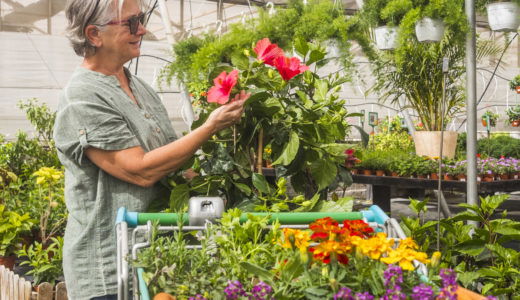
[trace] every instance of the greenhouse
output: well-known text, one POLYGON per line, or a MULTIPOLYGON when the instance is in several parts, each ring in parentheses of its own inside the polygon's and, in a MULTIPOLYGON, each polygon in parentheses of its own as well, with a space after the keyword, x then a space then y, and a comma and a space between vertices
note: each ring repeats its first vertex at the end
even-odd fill
POLYGON ((61 299, 83 300, 264 299, 520 299, 520 0, 0 0, 0 191, 0 300, 61 299))

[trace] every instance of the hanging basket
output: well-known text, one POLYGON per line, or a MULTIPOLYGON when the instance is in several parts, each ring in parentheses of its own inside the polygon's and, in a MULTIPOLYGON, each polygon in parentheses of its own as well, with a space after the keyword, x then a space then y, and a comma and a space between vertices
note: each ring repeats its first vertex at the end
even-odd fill
POLYGON ((442 38, 444 34, 444 23, 442 20, 429 18, 430 17, 426 17, 416 22, 415 28, 416 36, 419 42, 439 42, 442 38))
POLYGON ((364 0, 355 0, 355 1, 357 5, 358 9, 362 9, 362 8, 364 4, 364 0))
POLYGON ((516 86, 515 89, 517 94, 520 94, 520 86, 516 86))
POLYGON ((486 6, 488 18, 488 22, 490 27, 492 31, 512 32, 517 31, 520 24, 519 14, 520 12, 520 7, 516 3, 510 2, 498 2, 496 3, 491 3, 486 6))
POLYGON ((383 50, 392 50, 396 48, 397 46, 397 29, 394 27, 385 26, 381 26, 374 29, 375 39, 376 45, 378 49, 383 50))

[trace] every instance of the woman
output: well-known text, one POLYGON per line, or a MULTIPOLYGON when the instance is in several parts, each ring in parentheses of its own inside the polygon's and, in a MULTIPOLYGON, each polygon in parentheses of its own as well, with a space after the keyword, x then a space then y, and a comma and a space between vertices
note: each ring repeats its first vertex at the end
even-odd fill
POLYGON ((116 210, 123 206, 132 211, 144 211, 154 199, 168 199, 167 190, 159 181, 185 163, 200 146, 216 132, 239 121, 243 111, 243 104, 249 96, 242 91, 232 102, 215 110, 203 125, 182 138, 177 139, 165 109, 158 96, 149 85, 129 73, 123 65, 131 59, 140 56, 140 42, 145 30, 142 24, 144 16, 136 0, 88 0, 69 0, 66 9, 66 15, 69 22, 68 33, 75 52, 84 58, 82 65, 75 72, 61 95, 54 135, 59 157, 66 170, 65 195, 69 216, 65 234, 64 257, 64 272, 70 299, 116 299, 116 254, 114 226, 116 210))

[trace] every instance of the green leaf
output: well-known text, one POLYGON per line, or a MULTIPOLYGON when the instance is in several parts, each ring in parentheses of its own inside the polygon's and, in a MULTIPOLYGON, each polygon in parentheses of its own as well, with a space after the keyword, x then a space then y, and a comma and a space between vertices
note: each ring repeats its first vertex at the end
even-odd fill
POLYGON ((309 50, 309 47, 307 42, 302 38, 297 38, 294 44, 295 49, 297 53, 304 57, 306 56, 309 50))
POLYGON ((336 201, 330 200, 326 201, 322 201, 317 205, 316 210, 316 211, 325 212, 337 212, 339 211, 344 212, 348 212, 352 211, 354 202, 354 199, 351 197, 343 197, 345 198, 341 198, 336 201))
POLYGON ((325 53, 323 51, 317 50, 313 50, 310 52, 309 59, 306 63, 307 65, 311 65, 313 63, 321 60, 325 57, 325 53))
POLYGON ((258 277, 263 280, 267 283, 271 285, 273 285, 273 274, 271 273, 267 270, 261 267, 246 261, 242 261, 244 262, 240 262, 240 266, 250 273, 258 277))
POLYGON ((503 275, 500 271, 494 268, 482 268, 476 271, 482 276, 490 277, 501 278, 503 275))
POLYGON ((254 93, 250 96, 246 102, 246 104, 251 104, 249 103, 264 101, 269 98, 270 94, 265 91, 260 91, 255 93, 254 93))
POLYGON ((251 192, 251 188, 247 185, 242 183, 233 182, 234 185, 240 190, 248 196, 250 196, 252 191, 251 192))
POLYGON ((306 289, 305 288, 305 292, 310 294, 312 295, 319 296, 323 296, 327 294, 328 292, 328 290, 314 287, 311 287, 306 289))
POLYGON ((257 173, 253 173, 252 176, 252 181, 253 185, 256 189, 262 193, 269 194, 271 190, 269 185, 265 178, 262 174, 257 173))
POLYGON ((318 186, 318 190, 322 190, 332 183, 336 176, 337 172, 337 168, 335 164, 329 160, 325 159, 320 159, 313 162, 310 167, 311 173, 318 186))
POLYGON ((272 164, 275 165, 289 165, 294 159, 298 151, 299 147, 299 138, 297 133, 293 131, 291 131, 288 143, 285 146, 281 154, 272 164))
POLYGON ((507 235, 520 236, 520 230, 513 227, 507 226, 499 226, 499 227, 495 229, 495 232, 503 235, 507 235))
POLYGON ((345 150, 346 150, 352 147, 351 146, 347 144, 343 143, 333 143, 329 144, 322 144, 320 147, 327 152, 332 155, 336 156, 340 156, 344 154, 345 150))
POLYGON ((458 273, 457 278, 462 284, 465 288, 466 287, 471 284, 476 280, 480 278, 482 276, 477 272, 470 272, 466 271, 468 272, 462 272, 458 273))
POLYGON ((189 195, 190 189, 188 185, 186 184, 180 184, 176 186, 175 186, 171 192, 170 197, 170 209, 173 211, 178 211, 182 209, 188 203, 189 199, 189 195))
POLYGON ((236 52, 231 55, 231 63, 239 69, 243 70, 247 70, 249 66, 249 60, 247 56, 246 56, 241 52, 236 52))
POLYGON ((462 253, 472 256, 477 256, 483 252, 485 248, 485 242, 481 240, 473 239, 474 240, 469 240, 461 243, 456 246, 455 249, 456 250, 462 253))
POLYGON ((329 90, 327 81, 323 80, 316 80, 315 85, 315 90, 314 99, 319 102, 324 101, 327 99, 327 94, 329 90))

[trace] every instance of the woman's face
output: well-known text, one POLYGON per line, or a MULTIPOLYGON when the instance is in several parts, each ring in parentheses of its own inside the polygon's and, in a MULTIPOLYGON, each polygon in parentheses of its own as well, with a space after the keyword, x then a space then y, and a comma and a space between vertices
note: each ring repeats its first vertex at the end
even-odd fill
MULTIPOLYGON (((146 32, 144 25, 140 24, 135 34, 131 34, 128 22, 125 21, 120 24, 107 25, 105 30, 101 31, 101 38, 103 42, 99 53, 106 53, 112 57, 115 57, 123 64, 131 59, 140 56, 140 42, 142 37, 146 32)), ((137 16, 142 12, 136 0, 126 0, 122 7, 121 16, 121 20, 115 19, 111 21, 124 21, 133 16, 137 16)))

